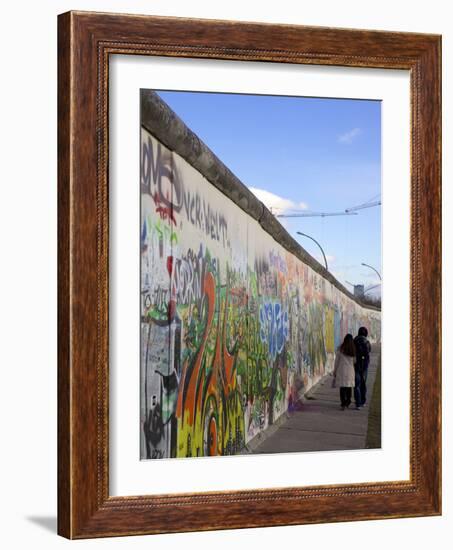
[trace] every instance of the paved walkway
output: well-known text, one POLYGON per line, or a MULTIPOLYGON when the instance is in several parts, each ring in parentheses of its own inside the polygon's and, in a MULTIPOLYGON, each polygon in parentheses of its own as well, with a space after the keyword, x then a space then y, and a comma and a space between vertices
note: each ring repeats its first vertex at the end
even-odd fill
POLYGON ((367 385, 367 404, 363 409, 356 411, 354 401, 348 409, 342 411, 340 407, 339 389, 331 387, 332 379, 330 375, 326 376, 313 388, 307 394, 296 411, 286 416, 287 419, 271 430, 259 441, 252 441, 248 452, 255 453, 266 453, 360 449, 365 448, 368 422, 369 405, 371 401, 378 362, 379 351, 371 354, 367 385))

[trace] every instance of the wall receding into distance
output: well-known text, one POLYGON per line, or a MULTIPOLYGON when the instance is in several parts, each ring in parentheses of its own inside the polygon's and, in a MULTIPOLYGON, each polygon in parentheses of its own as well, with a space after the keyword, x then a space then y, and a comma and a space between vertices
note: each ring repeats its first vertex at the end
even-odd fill
POLYGON ((272 424, 285 412, 295 407, 298 397, 332 369, 335 350, 347 332, 356 334, 359 326, 367 326, 372 340, 380 339, 380 311, 363 307, 311 257, 304 261, 307 255, 298 245, 282 246, 261 223, 269 213, 256 199, 248 199, 257 212, 261 208, 262 216, 251 216, 241 199, 245 188, 231 175, 223 193, 214 173, 227 170, 212 154, 152 92, 142 92, 141 172, 141 459, 236 454, 253 438, 272 424), (190 162, 169 146, 175 135, 199 159, 208 159, 206 170, 190 162), (166 115, 156 123, 155 105, 166 115))

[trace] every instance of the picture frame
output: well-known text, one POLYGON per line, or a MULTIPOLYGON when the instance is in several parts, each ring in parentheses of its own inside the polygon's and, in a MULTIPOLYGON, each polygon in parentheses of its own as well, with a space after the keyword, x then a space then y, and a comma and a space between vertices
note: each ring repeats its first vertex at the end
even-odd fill
POLYGON ((441 38, 435 35, 174 18, 81 12, 69 12, 58 16, 58 461, 58 533, 67 539, 284 525, 437 515, 441 514, 441 125, 441 38), (410 352, 410 480, 266 489, 126 496, 109 496, 109 174, 108 169, 109 121, 109 56, 115 54, 265 62, 408 70, 410 74, 411 117, 410 352), (346 508, 343 504, 345 496, 352 496, 346 508))

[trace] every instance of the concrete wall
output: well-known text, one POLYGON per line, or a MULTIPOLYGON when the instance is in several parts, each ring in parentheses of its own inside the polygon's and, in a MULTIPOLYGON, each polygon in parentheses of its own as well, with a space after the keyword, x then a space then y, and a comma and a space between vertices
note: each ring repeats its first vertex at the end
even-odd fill
POLYGON ((142 127, 141 132, 141 392, 141 458, 157 458, 236 454, 249 441, 295 405, 300 392, 305 391, 332 368, 335 350, 347 332, 356 333, 360 325, 368 326, 373 340, 380 339, 380 311, 364 308, 312 258, 304 262, 304 250, 296 254, 279 244, 260 223, 212 184, 200 171, 142 127))

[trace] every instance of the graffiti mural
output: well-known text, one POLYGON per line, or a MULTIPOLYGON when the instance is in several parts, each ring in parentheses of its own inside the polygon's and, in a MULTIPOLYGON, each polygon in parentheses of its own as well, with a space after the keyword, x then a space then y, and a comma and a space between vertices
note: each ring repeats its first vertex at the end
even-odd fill
POLYGON ((247 442, 274 423, 277 418, 297 403, 299 395, 332 369, 335 351, 346 331, 356 333, 361 323, 369 327, 371 339, 380 339, 380 312, 363 308, 281 246, 254 220, 211 184, 187 162, 167 148, 142 127, 141 137, 141 459, 148 459, 236 454, 242 451, 247 442))

